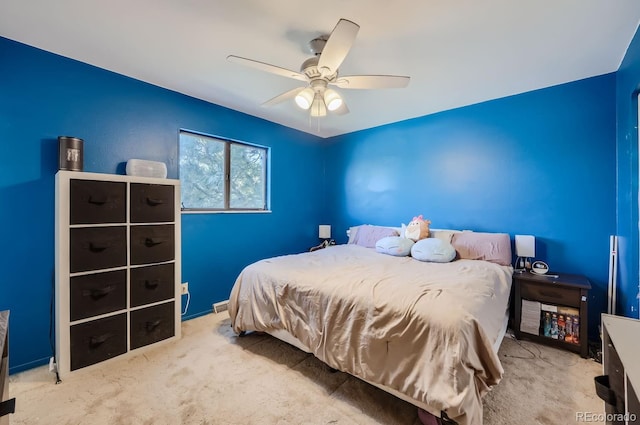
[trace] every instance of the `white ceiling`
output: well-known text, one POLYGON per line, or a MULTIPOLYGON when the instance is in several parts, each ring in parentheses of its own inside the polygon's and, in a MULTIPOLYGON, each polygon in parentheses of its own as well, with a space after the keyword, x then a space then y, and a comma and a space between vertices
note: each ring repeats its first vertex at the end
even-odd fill
POLYGON ((0 35, 33 46, 322 137, 328 137, 611 72, 617 70, 640 21, 640 0, 409 0, 405 1, 359 0, 327 0, 315 2, 288 0, 0 0, 0 35), (311 56, 306 43, 321 34, 329 34, 341 17, 361 25, 355 42, 340 69, 341 74, 390 74, 411 76, 408 88, 379 90, 340 90, 351 113, 312 120, 291 101, 270 107, 259 106, 265 101, 302 83, 226 61, 228 54, 238 55, 298 71, 303 61, 311 56))

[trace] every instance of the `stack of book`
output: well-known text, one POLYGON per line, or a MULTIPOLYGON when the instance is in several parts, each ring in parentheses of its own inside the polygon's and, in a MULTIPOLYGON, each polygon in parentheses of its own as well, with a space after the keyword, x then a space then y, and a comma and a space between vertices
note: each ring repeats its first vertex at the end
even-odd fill
POLYGON ((541 329, 541 335, 546 337, 576 344, 580 343, 580 336, 579 332, 580 324, 579 313, 578 309, 552 305, 541 304, 541 313, 540 317, 541 329))
POLYGON ((520 331, 535 335, 539 335, 558 340, 575 344, 580 344, 580 323, 579 310, 575 308, 544 304, 539 302, 523 299, 521 314, 520 331))

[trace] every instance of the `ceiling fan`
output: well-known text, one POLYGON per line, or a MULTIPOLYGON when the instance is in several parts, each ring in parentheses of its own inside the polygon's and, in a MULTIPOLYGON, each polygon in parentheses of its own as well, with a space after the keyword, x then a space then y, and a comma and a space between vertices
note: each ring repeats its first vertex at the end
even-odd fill
POLYGON ((391 75, 357 75, 343 76, 339 75, 339 68, 355 40, 358 31, 360 27, 355 23, 346 19, 340 19, 330 35, 324 35, 309 41, 309 47, 314 56, 304 61, 299 72, 254 60, 232 55, 226 57, 229 61, 252 67, 264 71, 305 82, 306 86, 296 88, 281 94, 263 103, 264 106, 274 105, 293 98, 298 106, 305 110, 309 110, 312 117, 324 117, 328 111, 340 114, 348 113, 349 111, 341 95, 329 86, 334 86, 344 89, 369 89, 400 88, 407 87, 411 77, 391 75))

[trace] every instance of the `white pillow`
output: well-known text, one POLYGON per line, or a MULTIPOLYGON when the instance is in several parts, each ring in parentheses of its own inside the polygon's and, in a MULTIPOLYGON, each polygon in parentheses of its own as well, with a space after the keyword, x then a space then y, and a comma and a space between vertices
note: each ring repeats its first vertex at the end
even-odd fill
POLYGON ((410 239, 399 236, 387 236, 377 241, 375 247, 376 251, 380 253, 396 256, 408 256, 411 252, 412 247, 415 243, 410 239))
POLYGON ((348 242, 346 243, 350 244, 353 244, 356 239, 357 231, 359 226, 352 226, 347 230, 348 242))
POLYGON ((452 244, 439 238, 426 238, 416 242, 411 249, 411 256, 419 261, 443 263, 450 262, 456 257, 456 251, 452 244))

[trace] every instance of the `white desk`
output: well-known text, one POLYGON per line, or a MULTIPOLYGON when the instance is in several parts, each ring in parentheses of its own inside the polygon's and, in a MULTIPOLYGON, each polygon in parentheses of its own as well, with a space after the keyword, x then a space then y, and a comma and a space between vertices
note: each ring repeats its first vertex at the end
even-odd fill
POLYGON ((603 368, 604 374, 609 376, 610 386, 617 396, 624 399, 624 405, 621 412, 619 402, 618 407, 606 405, 606 413, 611 414, 607 419, 607 424, 630 424, 640 420, 640 406, 637 395, 640 385, 640 362, 638 358, 640 354, 640 320, 617 316, 602 314, 603 368))

